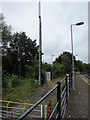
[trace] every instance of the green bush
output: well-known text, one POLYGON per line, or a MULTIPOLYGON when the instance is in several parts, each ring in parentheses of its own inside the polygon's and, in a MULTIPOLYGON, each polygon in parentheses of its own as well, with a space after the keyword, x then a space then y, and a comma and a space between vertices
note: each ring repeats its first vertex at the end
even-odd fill
POLYGON ((15 87, 20 84, 20 81, 17 75, 13 75, 9 77, 8 81, 11 82, 11 87, 15 87))
POLYGON ((3 88, 7 88, 7 83, 8 85, 7 81, 7 78, 8 74, 6 72, 6 75, 3 71, 2 73, 2 86, 3 88))
POLYGON ((20 84, 20 81, 17 75, 10 75, 6 73, 5 75, 3 72, 2 77, 2 87, 4 88, 8 88, 15 87, 20 84))

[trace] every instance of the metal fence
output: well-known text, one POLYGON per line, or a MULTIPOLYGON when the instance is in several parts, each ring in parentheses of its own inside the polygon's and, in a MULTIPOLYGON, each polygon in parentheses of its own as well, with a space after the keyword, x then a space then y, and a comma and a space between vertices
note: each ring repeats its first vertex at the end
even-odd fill
POLYGON ((66 107, 68 103, 70 89, 72 82, 72 74, 68 75, 68 73, 65 78, 60 82, 57 82, 57 85, 51 90, 47 93, 38 101, 31 107, 25 112, 20 116, 19 116, 17 120, 21 120, 27 117, 27 115, 31 114, 32 111, 43 101, 54 91, 57 89, 57 102, 49 117, 46 119, 51 120, 53 117, 53 114, 55 119, 58 120, 62 120, 64 118, 66 107), (56 112, 55 116, 54 114, 55 112, 56 110, 56 112))
MULTIPOLYGON (((33 105, 34 104, 23 103, 10 101, 4 100, 0 100, 0 103, 2 103, 0 106, 0 114, 3 114, 1 115, 2 119, 6 119, 10 118, 17 119, 18 117, 19 116, 24 113, 24 112, 28 110, 28 108, 32 107, 33 105)), ((43 107, 42 109, 42 105, 38 105, 37 108, 36 107, 28 117, 31 118, 29 117, 34 118, 32 117, 37 118, 42 118, 42 113, 43 115, 42 111, 43 107), (38 117, 37 115, 38 113, 38 117)))

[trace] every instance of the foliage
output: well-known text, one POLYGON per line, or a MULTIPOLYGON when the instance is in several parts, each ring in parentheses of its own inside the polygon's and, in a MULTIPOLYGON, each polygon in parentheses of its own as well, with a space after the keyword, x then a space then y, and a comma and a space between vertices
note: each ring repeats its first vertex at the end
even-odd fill
POLYGON ((2 98, 7 100, 16 101, 20 101, 23 100, 21 101, 27 100, 27 96, 29 96, 34 92, 40 88, 40 87, 37 82, 34 82, 29 79, 21 79, 20 82, 21 83, 17 85, 17 86, 5 89, 3 89, 3 91, 2 98))
MULTIPOLYGON (((72 70, 72 54, 68 52, 63 52, 62 54, 58 56, 58 59, 57 57, 54 63, 58 63, 62 65, 64 65, 63 70, 65 74, 68 73, 70 73, 72 70)), ((90 69, 89 64, 84 64, 82 61, 78 60, 75 59, 75 55, 74 57, 74 61, 75 71, 83 72, 87 72, 90 73, 90 69)))
MULTIPOLYGON (((2 68, 3 88, 6 88, 4 89, 11 87, 11 88, 14 87, 14 88, 18 86, 22 79, 20 78, 30 78, 31 83, 33 84, 34 80, 38 80, 39 72, 39 65, 38 61, 39 57, 39 47, 36 42, 36 39, 34 40, 27 36, 25 32, 23 32, 23 31, 19 33, 17 32, 13 34, 12 35, 12 30, 10 25, 7 25, 7 23, 5 21, 3 14, 0 14, 0 25, 2 33, 2 43, 1 41, 2 47, 2 68)), ((53 75, 54 79, 56 77, 62 76, 63 74, 70 73, 72 70, 72 54, 66 51, 65 51, 57 57, 55 61, 53 62, 53 66, 50 64, 46 63, 42 63, 42 76, 44 80, 44 78, 45 72, 50 71, 51 71, 52 74, 52 68, 53 70, 53 75)), ((82 61, 78 60, 77 62, 74 55, 75 66, 75 70, 78 71, 82 72, 84 71, 89 73, 90 75, 90 64, 84 64, 82 61)))
POLYGON ((85 66, 82 61, 78 60, 76 61, 75 62, 75 69, 76 71, 85 72, 86 70, 85 66))
POLYGON ((60 55, 58 56, 60 57, 56 58, 56 61, 54 62, 58 63, 63 66, 63 70, 65 74, 68 73, 72 72, 71 71, 72 66, 71 68, 71 62, 72 54, 71 54, 68 52, 64 52, 60 55))
POLYGON ((20 81, 17 75, 11 75, 7 73, 3 73, 2 76, 2 80, 3 78, 2 83, 2 87, 6 89, 8 88, 12 88, 18 86, 20 83, 20 81))
POLYGON ((87 74, 88 72, 89 77, 90 75, 90 63, 86 64, 84 62, 84 67, 87 74))
POLYGON ((13 75, 8 78, 9 80, 10 82, 11 80, 11 87, 15 87, 20 84, 20 81, 17 75, 13 75))
POLYGON ((22 82, 20 81, 22 80, 18 79, 22 77, 31 78, 31 82, 36 79, 38 79, 38 55, 38 45, 36 44, 36 40, 37 39, 33 40, 29 37, 25 35, 27 34, 24 32, 16 33, 12 34, 11 30, 11 26, 7 25, 4 19, 4 18, 3 14, 0 14, 0 25, 2 32, 2 43, 1 41, 2 47, 2 85, 3 89, 11 89, 17 87, 22 82))
POLYGON ((63 75, 65 73, 64 69, 65 71, 65 66, 62 64, 58 63, 54 63, 53 68, 53 77, 55 78, 63 75))
POLYGON ((26 36, 25 32, 21 32, 23 33, 16 33, 12 36, 12 40, 10 41, 9 48, 5 51, 7 51, 7 54, 6 55, 2 57, 3 61, 3 69, 7 71, 8 73, 13 74, 13 73, 21 76, 25 76, 26 73, 24 72, 26 71, 25 67, 26 65, 31 66, 32 66, 34 59, 34 58, 37 54, 38 57, 38 46, 36 44, 36 40, 32 41, 31 39, 26 36), (8 63, 6 66, 6 62, 8 61, 8 63))
MULTIPOLYGON (((21 77, 21 76, 25 77, 27 69, 28 68, 30 67, 33 68, 33 65, 35 61, 35 59, 38 59, 38 45, 36 44, 36 40, 33 40, 28 37, 27 37, 25 32, 16 33, 12 34, 11 29, 11 27, 7 25, 4 19, 3 14, 0 14, 0 19, 1 21, 0 26, 2 26, 2 71, 6 71, 6 73, 11 74, 15 74, 21 77), (9 64, 6 64, 7 63, 9 64)), ((31 71, 33 75, 33 73, 34 69, 33 71, 31 71)))
POLYGON ((52 69, 51 65, 47 63, 43 63, 42 66, 42 74, 45 74, 45 72, 48 72, 52 70, 52 69))
POLYGON ((8 84, 7 80, 7 76, 8 74, 3 72, 2 75, 2 86, 5 90, 7 88, 7 84, 8 84))
POLYGON ((3 56, 7 54, 5 53, 8 51, 6 51, 8 47, 8 44, 12 37, 11 28, 11 26, 6 24, 6 22, 5 22, 3 14, 1 12, 0 17, 0 29, 2 33, 2 42, 1 40, 2 46, 2 54, 3 56))

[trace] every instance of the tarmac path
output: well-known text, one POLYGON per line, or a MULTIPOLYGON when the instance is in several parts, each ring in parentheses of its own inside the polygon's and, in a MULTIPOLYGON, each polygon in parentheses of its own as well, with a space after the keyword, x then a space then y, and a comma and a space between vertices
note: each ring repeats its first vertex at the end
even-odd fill
POLYGON ((75 80, 75 90, 73 90, 71 89, 69 100, 65 115, 65 118, 69 118, 70 119, 71 117, 71 120, 74 118, 78 119, 82 118, 81 119, 83 118, 84 119, 90 118, 90 87, 89 80, 87 80, 84 76, 80 75, 76 75, 75 80))

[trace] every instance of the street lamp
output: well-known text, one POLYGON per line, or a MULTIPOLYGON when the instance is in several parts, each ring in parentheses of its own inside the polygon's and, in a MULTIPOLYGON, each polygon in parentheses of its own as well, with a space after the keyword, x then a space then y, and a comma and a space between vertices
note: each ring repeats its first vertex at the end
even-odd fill
POLYGON ((72 27, 75 26, 83 25, 85 23, 83 22, 78 22, 80 23, 72 24, 71 25, 71 39, 72 51, 72 88, 75 89, 74 78, 75 78, 74 73, 74 61, 73 48, 73 40, 72 27))
POLYGON ((52 55, 52 81, 53 79, 53 57, 56 55, 52 55))
POLYGON ((39 1, 39 84, 42 85, 43 85, 42 72, 42 54, 43 56, 42 49, 42 29, 40 28, 42 28, 41 15, 41 5, 39 1))

